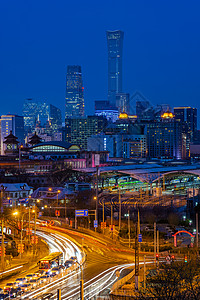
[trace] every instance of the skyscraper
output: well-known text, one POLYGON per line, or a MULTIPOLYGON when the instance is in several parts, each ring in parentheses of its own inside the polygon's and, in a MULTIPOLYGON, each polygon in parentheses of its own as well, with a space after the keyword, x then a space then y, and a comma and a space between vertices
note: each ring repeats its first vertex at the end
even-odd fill
POLYGON ((26 99, 24 103, 23 108, 24 123, 25 129, 27 132, 31 132, 35 131, 36 123, 40 123, 40 126, 46 126, 47 122, 49 123, 53 132, 57 132, 61 129, 62 125, 62 119, 61 110, 53 105, 52 104, 48 104, 44 102, 39 102, 32 99, 26 99))
POLYGON ((197 110, 196 108, 188 107, 175 107, 174 110, 175 119, 181 123, 184 129, 186 134, 188 135, 191 142, 192 142, 196 139, 197 133, 197 110))
POLYGON ((65 119, 69 118, 70 117, 83 117, 84 115, 84 99, 83 90, 84 90, 83 86, 82 77, 81 66, 73 65, 71 65, 67 67, 66 88, 66 102, 65 119))
POLYGON ((116 106, 116 93, 121 93, 122 91, 122 58, 123 42, 124 32, 123 32, 119 30, 115 31, 107 31, 108 56, 108 99, 112 105, 116 106))
POLYGON ((5 137, 9 135, 12 130, 12 134, 16 136, 21 144, 24 144, 24 120, 22 116, 14 115, 2 115, 0 120, 1 136, 1 155, 4 155, 4 141, 5 137))

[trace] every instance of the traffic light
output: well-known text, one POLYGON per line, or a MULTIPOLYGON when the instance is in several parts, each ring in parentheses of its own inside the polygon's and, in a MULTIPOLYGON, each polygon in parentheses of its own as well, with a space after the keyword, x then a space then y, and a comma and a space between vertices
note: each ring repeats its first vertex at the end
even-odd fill
MULTIPOLYGON (((2 245, 0 248, 0 255, 1 257, 3 253, 2 249, 2 245)), ((4 257, 6 253, 6 251, 5 246, 4 248, 4 257)))
POLYGON ((24 253, 24 244, 18 244, 18 253, 24 253))
POLYGON ((156 254, 156 261, 160 260, 159 259, 159 254, 156 254))
POLYGON ((171 257, 172 262, 173 260, 174 262, 175 257, 173 254, 171 257))
POLYGON ((188 260, 186 255, 184 258, 185 263, 187 263, 188 260))

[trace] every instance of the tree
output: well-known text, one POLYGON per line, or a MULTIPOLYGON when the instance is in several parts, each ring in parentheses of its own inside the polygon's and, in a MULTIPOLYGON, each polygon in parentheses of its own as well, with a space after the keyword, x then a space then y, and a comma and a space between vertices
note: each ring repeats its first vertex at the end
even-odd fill
POLYGON ((170 264, 160 264, 159 272, 156 272, 156 275, 148 276, 147 281, 146 290, 142 290, 139 295, 138 299, 155 299, 159 300, 163 299, 167 300, 184 299, 190 299, 195 300, 200 299, 200 281, 199 277, 200 273, 200 262, 194 257, 187 262, 189 263, 181 262, 173 262, 170 264))

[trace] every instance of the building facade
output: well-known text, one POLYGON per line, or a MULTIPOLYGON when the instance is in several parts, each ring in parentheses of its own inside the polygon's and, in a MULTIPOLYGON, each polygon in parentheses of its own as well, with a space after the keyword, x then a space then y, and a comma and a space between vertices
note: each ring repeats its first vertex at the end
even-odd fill
POLYGON ((4 155, 5 150, 4 143, 5 137, 8 136, 11 131, 13 135, 17 137, 20 144, 24 144, 24 120, 22 116, 14 115, 2 115, 0 120, 1 134, 1 155, 4 155))
POLYGON ((175 107, 174 109, 174 113, 175 119, 181 123, 183 127, 185 134, 187 134, 190 140, 190 142, 194 142, 196 140, 197 136, 197 110, 196 108, 188 107, 175 107))
POLYGON ((116 119, 117 121, 119 115, 118 110, 117 108, 110 105, 109 101, 95 101, 95 115, 100 116, 104 116, 107 120, 112 122, 116 122, 116 119))
POLYGON ((74 118, 75 117, 83 117, 84 115, 84 95, 83 91, 84 89, 82 79, 82 75, 81 66, 73 65, 71 65, 67 67, 66 88, 66 100, 65 119, 66 119, 70 117, 74 118))
POLYGON ((117 93, 116 96, 116 105, 118 109, 119 113, 126 112, 128 115, 130 112, 130 106, 129 101, 130 97, 129 93, 117 93))
POLYGON ((159 121, 150 121, 147 125, 147 134, 148 156, 149 158, 179 159, 186 158, 186 150, 185 137, 183 133, 183 129, 180 122, 177 122, 172 113, 164 113, 159 121))
POLYGON ((90 136, 99 134, 104 128, 106 126, 107 122, 106 118, 105 118, 101 116, 89 116, 86 118, 74 118, 66 119, 66 141, 74 144, 79 145, 82 150, 87 150, 87 140, 90 136))
POLYGON ((57 132, 61 129, 62 125, 62 119, 61 110, 53 105, 52 104, 48 104, 44 102, 38 101, 36 101, 32 99, 26 99, 24 103, 23 108, 24 123, 25 131, 28 132, 33 133, 35 130, 36 126, 46 128, 44 127, 49 126, 51 131, 53 132, 57 132))
POLYGON ((115 31, 107 31, 107 35, 108 57, 108 99, 113 106, 116 106, 116 93, 121 93, 122 91, 122 58, 123 44, 124 32, 119 30, 115 31))

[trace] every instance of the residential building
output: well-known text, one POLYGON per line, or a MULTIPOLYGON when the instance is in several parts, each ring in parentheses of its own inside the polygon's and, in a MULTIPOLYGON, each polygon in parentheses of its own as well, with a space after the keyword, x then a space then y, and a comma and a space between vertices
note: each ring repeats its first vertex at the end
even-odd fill
POLYGON ((108 99, 113 106, 116 106, 116 93, 121 93, 122 91, 122 58, 123 42, 124 32, 119 30, 115 30, 117 31, 107 31, 107 35, 108 57, 108 99))
POLYGON ((75 117, 83 117, 84 115, 84 95, 83 91, 84 89, 83 85, 82 76, 81 66, 75 65, 70 65, 67 67, 66 86, 66 100, 65 119, 66 119, 70 117, 74 118, 75 117))

